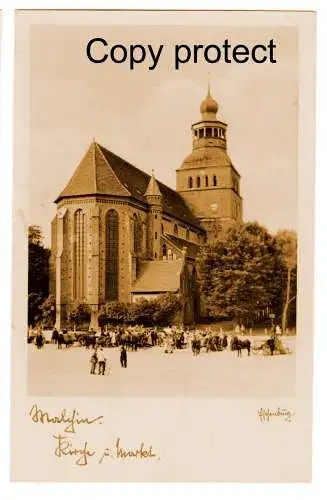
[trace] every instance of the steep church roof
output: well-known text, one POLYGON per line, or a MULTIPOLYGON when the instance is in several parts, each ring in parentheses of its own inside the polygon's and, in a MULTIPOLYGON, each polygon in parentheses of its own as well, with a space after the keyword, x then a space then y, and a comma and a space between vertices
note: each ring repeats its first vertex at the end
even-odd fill
POLYGON ((183 259, 177 259, 175 260, 168 260, 146 261, 141 264, 139 277, 136 281, 132 289, 132 292, 137 293, 176 292, 180 289, 180 279, 184 264, 183 259))
MULTIPOLYGON (((142 171, 97 143, 93 142, 86 153, 66 187, 54 202, 58 203, 63 198, 91 195, 104 195, 126 197, 131 197, 147 205, 147 202, 145 194, 151 180, 151 176, 142 171)), ((179 193, 160 182, 156 181, 158 187, 162 196, 162 202, 163 212, 174 217, 178 218, 199 229, 204 230, 179 193)))

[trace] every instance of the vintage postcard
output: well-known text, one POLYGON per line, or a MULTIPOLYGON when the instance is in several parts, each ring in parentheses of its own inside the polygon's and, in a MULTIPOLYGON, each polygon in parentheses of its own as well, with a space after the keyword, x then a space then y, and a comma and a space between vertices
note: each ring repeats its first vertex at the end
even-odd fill
POLYGON ((162 11, 16 11, 12 376, 11 472, 13 481, 100 482, 305 482, 311 481, 313 329, 313 233, 315 16, 314 12, 162 11))

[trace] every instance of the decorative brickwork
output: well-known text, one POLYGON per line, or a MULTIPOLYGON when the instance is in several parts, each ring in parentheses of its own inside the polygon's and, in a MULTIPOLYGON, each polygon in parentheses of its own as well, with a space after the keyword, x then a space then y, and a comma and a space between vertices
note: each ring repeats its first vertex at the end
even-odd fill
POLYGON ((78 300, 87 302, 91 309, 91 327, 97 328, 97 319, 100 308, 108 300, 131 302, 142 296, 151 297, 169 290, 184 296, 184 321, 190 323, 196 319, 201 307, 196 278, 195 260, 201 244, 216 238, 232 224, 242 219, 242 200, 239 190, 240 178, 227 153, 227 125, 215 118, 219 106, 209 93, 201 106, 202 120, 192 125, 193 141, 193 152, 185 159, 181 168, 177 170, 177 192, 156 180, 153 172, 151 177, 97 143, 92 143, 69 182, 57 199, 57 214, 52 223, 52 248, 50 264, 50 289, 56 297, 56 325, 59 329, 67 324, 69 313, 78 300))

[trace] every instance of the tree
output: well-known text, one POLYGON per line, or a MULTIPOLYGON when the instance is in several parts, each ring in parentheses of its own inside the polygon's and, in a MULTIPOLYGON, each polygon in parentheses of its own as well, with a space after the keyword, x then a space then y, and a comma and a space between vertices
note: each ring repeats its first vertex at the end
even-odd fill
POLYGON ((289 307, 292 302, 296 300, 296 279, 297 257, 297 237, 296 232, 287 230, 281 230, 277 233, 276 238, 277 244, 280 251, 281 258, 281 262, 284 272, 286 275, 286 280, 284 280, 284 300, 282 312, 282 330, 285 331, 287 327, 287 322, 289 307))
POLYGON ((76 303, 72 310, 70 311, 69 316, 69 320, 73 327, 77 328, 78 327, 83 326, 90 323, 91 315, 91 311, 90 306, 86 303, 76 303))
POLYGON ((153 315, 153 322, 156 324, 170 324, 181 321, 179 315, 182 310, 183 306, 183 301, 180 295, 173 293, 166 293, 159 296, 155 299, 156 309, 153 315))
POLYGON ((49 262, 50 250, 43 246, 43 236, 41 228, 38 226, 29 226, 28 231, 28 324, 33 325, 42 318, 42 313, 40 308, 45 299, 48 297, 49 291, 49 262))
POLYGON ((43 322, 47 325, 52 327, 54 325, 56 317, 56 305, 55 298, 53 295, 49 295, 49 297, 43 302, 41 306, 42 316, 43 322))
POLYGON ((205 297, 209 315, 215 318, 236 317, 238 321, 252 325, 260 313, 268 308, 275 309, 278 304, 278 299, 281 287, 280 277, 279 254, 275 239, 268 232, 265 228, 255 222, 238 225, 229 229, 224 238, 202 248, 198 258, 198 270, 201 292, 205 297))
POLYGON ((116 325, 120 324, 124 322, 129 322, 131 309, 131 304, 127 304, 122 302, 116 301, 111 301, 106 303, 103 307, 101 311, 98 319, 100 326, 110 323, 116 325))
POLYGON ((154 314, 158 311, 158 307, 155 299, 148 300, 144 298, 140 298, 137 302, 133 304, 133 319, 136 324, 140 324, 145 326, 149 326, 153 325, 154 321, 154 314))

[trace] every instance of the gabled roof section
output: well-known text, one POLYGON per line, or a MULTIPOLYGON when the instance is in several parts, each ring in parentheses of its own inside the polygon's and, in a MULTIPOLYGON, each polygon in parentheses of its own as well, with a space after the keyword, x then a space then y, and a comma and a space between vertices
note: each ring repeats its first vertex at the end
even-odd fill
POLYGON ((59 196, 56 201, 57 202, 62 198, 66 197, 102 194, 121 196, 130 196, 130 193, 126 187, 122 185, 115 173, 111 168, 102 152, 101 148, 97 143, 93 142, 84 156, 66 187, 59 196))
MULTIPOLYGON (((145 203, 146 203, 145 193, 149 184, 151 176, 140 170, 102 146, 99 146, 111 167, 114 171, 121 182, 130 192, 133 197, 145 203)), ((170 216, 179 218, 181 220, 186 222, 203 231, 204 230, 197 218, 193 214, 180 194, 162 183, 156 180, 162 196, 162 202, 163 212, 170 216)))
POLYGON ((166 234, 161 238, 166 240, 171 243, 175 246, 182 251, 184 247, 187 251, 187 257, 188 257, 195 260, 200 250, 200 246, 188 240, 183 239, 170 234, 166 234))
POLYGON ((152 293, 177 292, 180 288, 180 277, 183 270, 184 263, 184 259, 172 260, 144 261, 140 267, 140 276, 136 281, 132 289, 132 293, 152 293))
MULTIPOLYGON (((97 143, 93 142, 67 185, 55 201, 59 202, 62 198, 89 195, 101 195, 131 197, 147 205, 147 202, 145 194, 151 180, 151 176, 140 170, 126 161, 97 143)), ((179 219, 204 232, 204 230, 200 223, 179 193, 160 182, 155 180, 162 197, 162 203, 163 213, 179 219)))

